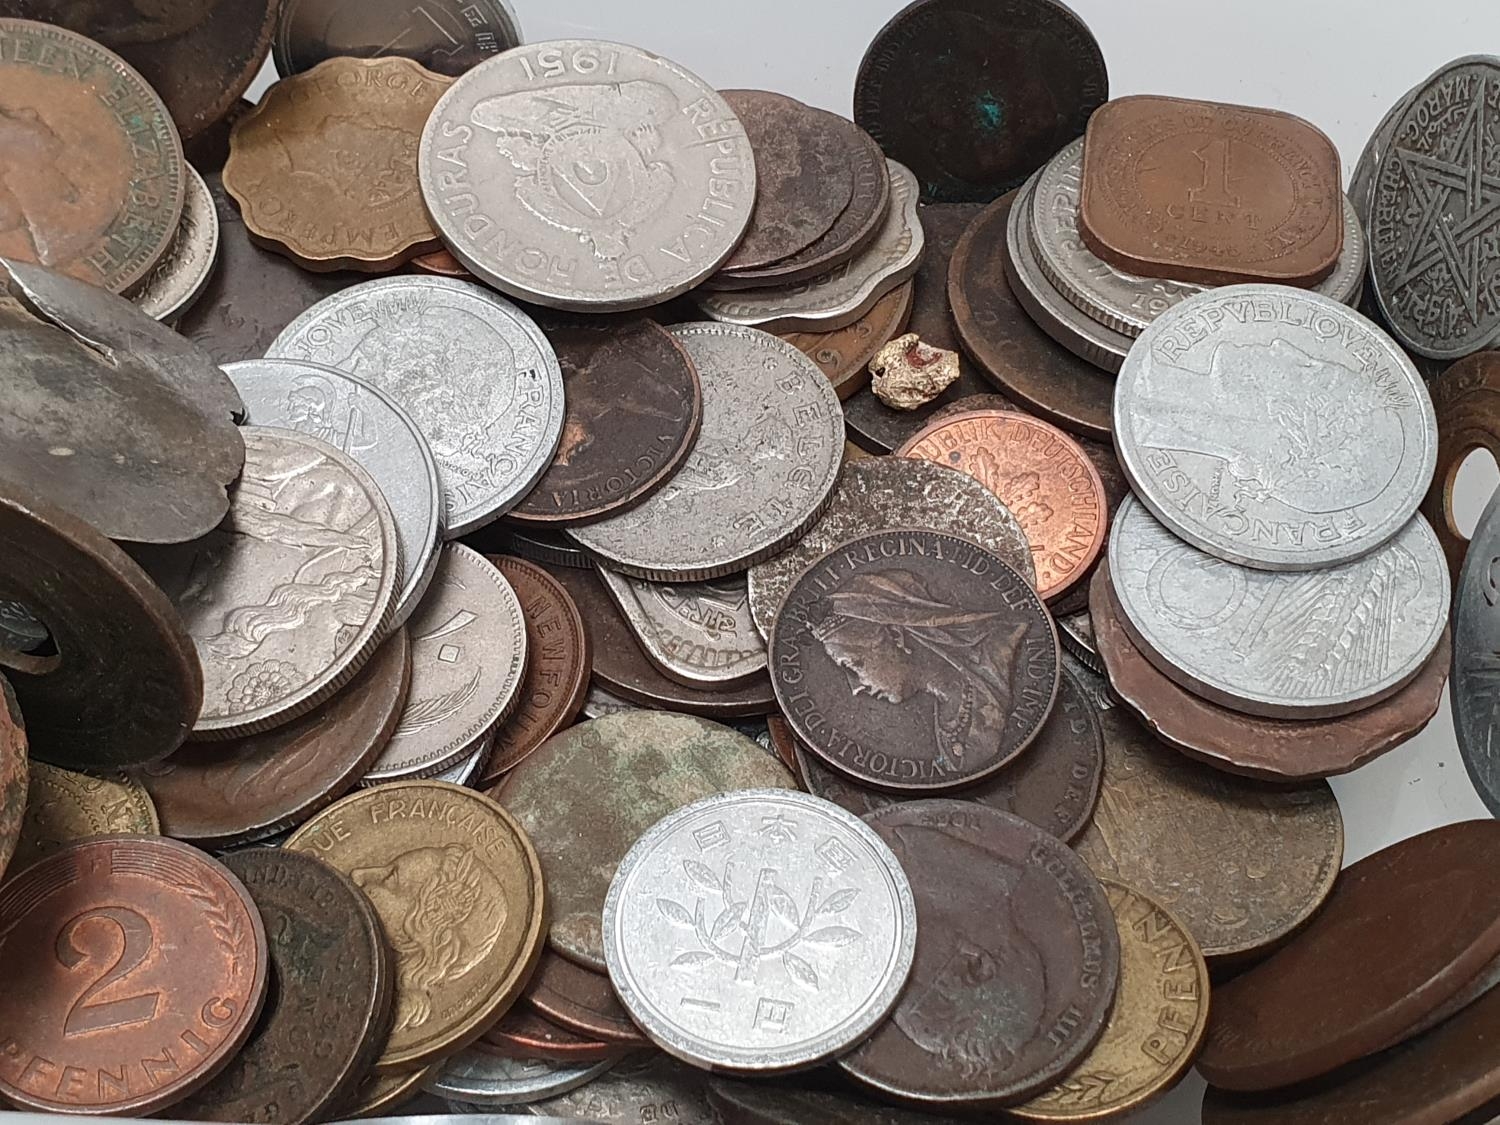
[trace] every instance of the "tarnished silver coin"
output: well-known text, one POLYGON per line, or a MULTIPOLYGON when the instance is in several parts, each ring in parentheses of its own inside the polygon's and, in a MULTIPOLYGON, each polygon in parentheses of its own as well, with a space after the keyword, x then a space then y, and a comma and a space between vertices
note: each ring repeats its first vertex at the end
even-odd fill
POLYGON ((641 837, 620 865, 605 904, 604 933, 610 979, 631 1016, 654 1042, 673 1055, 708 1069, 762 1074, 789 1071, 829 1060, 857 1045, 892 1009, 911 969, 916 935, 915 903, 909 882, 892 852, 862 820, 828 802, 801 793, 749 789, 703 799, 668 816, 641 837))
POLYGON ((172 323, 203 293, 217 262, 220 236, 218 214, 210 191, 202 176, 191 165, 186 165, 186 194, 178 230, 166 252, 130 299, 157 321, 172 323))
MULTIPOLYGON (((529 1124, 541 1125, 537 1118, 560 1122, 588 1122, 594 1125, 728 1125, 710 1103, 708 1074, 656 1052, 646 1052, 620 1062, 585 1085, 559 1096, 512 1109, 529 1124)), ((457 1112, 483 1112, 478 1106, 450 1099, 447 1104, 457 1112)), ((463 1118, 462 1125, 473 1125, 475 1118, 463 1118)))
POLYGON ((845 443, 842 407, 829 381, 810 358, 790 344, 755 328, 712 323, 674 325, 669 330, 686 348, 699 373, 703 391, 703 419, 699 439, 675 477, 640 506, 599 523, 568 529, 575 541, 620 571, 657 581, 696 581, 732 574, 774 554, 796 539, 824 511, 838 475, 845 443))
POLYGON ((1127 630, 1155 667, 1190 691, 1235 710, 1269 717, 1310 719, 1348 714, 1386 699, 1416 676, 1436 647, 1447 625, 1451 589, 1443 553, 1428 523, 1418 515, 1393 540, 1375 552, 1338 567, 1302 572, 1266 572, 1223 562, 1174 537, 1132 495, 1117 510, 1111 534, 1108 564, 1127 630))
POLYGON ((1094 672, 1105 675, 1102 659, 1095 644, 1092 620, 1089 610, 1085 609, 1076 613, 1057 616, 1055 620, 1060 640, 1065 651, 1094 672))
POLYGON ((1500 817, 1500 493, 1489 501, 1471 539, 1455 595, 1454 662, 1449 688, 1460 753, 1476 790, 1491 812, 1500 817))
POLYGON ((50 634, 47 628, 31 611, 25 604, 14 600, 0 598, 0 650, 23 654, 31 652, 39 648, 49 640, 50 634))
POLYGON ((391 617, 392 629, 408 619, 428 587, 437 563, 442 534, 442 505, 437 466, 425 437, 406 411, 376 387, 342 371, 300 361, 267 359, 228 364, 224 368, 241 394, 253 425, 296 430, 324 440, 360 463, 375 480, 392 511, 402 546, 404 576, 391 617))
POLYGON ((250 735, 276 727, 312 709, 350 680, 384 637, 401 576, 400 542, 392 514, 376 482, 357 462, 329 444, 293 431, 244 427, 245 470, 231 492, 229 513, 218 528, 192 543, 139 549, 135 556, 175 605, 195 645, 204 671, 203 707, 192 738, 218 740, 250 735))
POLYGON ((600 576, 650 661, 667 677, 693 687, 731 686, 765 673, 767 662, 766 646, 751 617, 745 575, 735 575, 704 582, 671 584, 650 582, 621 574, 606 566, 598 567, 600 576))
POLYGON ((969 475, 932 462, 888 456, 848 462, 843 469, 828 507, 819 521, 791 548, 752 567, 748 576, 749 609, 762 636, 768 636, 794 580, 807 567, 840 544, 859 535, 898 528, 924 529, 962 536, 995 553, 1034 587, 1036 576, 1031 547, 1018 520, 993 492, 969 475))
POLYGON ((518 526, 508 526, 502 529, 503 538, 500 548, 503 552, 549 566, 557 566, 572 569, 594 570, 595 566, 593 559, 562 531, 543 527, 529 528, 518 526))
POLYGON ((441 772, 431 776, 430 780, 446 782, 456 785, 469 786, 475 781, 492 751, 494 742, 494 729, 480 737, 475 744, 466 749, 471 751, 461 758, 456 764, 441 772))
POLYGON ((1221 559, 1265 570, 1302 571, 1346 563, 1378 548, 1407 526, 1430 485, 1436 464, 1437 430, 1433 406, 1421 376, 1401 348, 1360 314, 1318 294, 1282 286, 1246 285, 1214 289, 1188 298, 1163 313, 1142 333, 1119 373, 1113 409, 1115 447, 1121 466, 1139 498, 1175 535, 1221 559))
POLYGON ((422 1086, 427 1093, 482 1108, 507 1107, 557 1097, 586 1084, 608 1071, 616 1060, 612 1059, 581 1065, 571 1065, 534 1059, 505 1058, 474 1049, 465 1049, 447 1060, 422 1086))
POLYGON ((329 58, 405 56, 438 73, 457 76, 483 60, 522 42, 521 29, 507 0, 388 0, 376 4, 366 0, 283 0, 272 49, 278 75, 288 77, 310 69, 329 58))
POLYGON ((554 350, 532 319, 509 302, 473 283, 431 276, 404 276, 364 282, 327 297, 295 319, 273 342, 267 355, 309 361, 349 372, 385 392, 412 416, 428 441, 438 464, 445 505, 444 524, 448 538, 458 538, 492 521, 521 499, 548 468, 560 440, 565 416, 562 373, 554 350))
POLYGON ((589 313, 642 308, 691 290, 730 257, 747 229, 757 196, 754 156, 741 124, 722 97, 700 79, 669 60, 634 47, 601 41, 561 40, 518 47, 476 67, 458 80, 436 105, 421 139, 418 177, 436 229, 454 255, 477 276, 519 299, 589 313))
POLYGON ((650 710, 639 704, 624 700, 601 687, 595 682, 591 682, 590 687, 580 711, 581 719, 595 719, 637 710, 650 710))
POLYGON ((888 159, 892 197, 885 221, 872 244, 848 262, 817 278, 791 286, 722 292, 703 291, 697 301, 705 315, 716 321, 753 326, 777 333, 799 331, 830 332, 845 328, 864 317, 882 297, 915 275, 926 247, 917 206, 920 191, 914 175, 903 165, 888 159))

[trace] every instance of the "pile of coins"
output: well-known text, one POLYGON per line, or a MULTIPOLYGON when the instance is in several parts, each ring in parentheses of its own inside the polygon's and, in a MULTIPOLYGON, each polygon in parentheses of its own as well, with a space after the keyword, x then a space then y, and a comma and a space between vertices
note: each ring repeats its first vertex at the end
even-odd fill
POLYGON ((1197 1064, 1212 1125, 1458 1121, 1500 1096, 1500 826, 1449 824, 1342 868, 1344 825, 1328 782, 1402 746, 1434 717, 1449 679, 1463 759, 1483 800, 1500 814, 1500 499, 1467 544, 1454 528, 1451 484, 1468 452, 1500 443, 1500 320, 1484 282, 1494 144, 1483 126, 1500 59, 1460 58, 1405 95, 1371 138, 1346 196, 1334 145, 1310 122, 1272 110, 1147 95, 1110 100, 1103 54, 1085 24, 1054 0, 917 0, 877 34, 859 71, 851 120, 765 90, 719 90, 649 49, 583 39, 522 45, 514 15, 493 0, 421 8, 324 0, 181 6, 12 0, 0 16, 0 666, 0 943, 15 971, 0 993, 0 1098, 20 1109, 287 1125, 409 1111, 711 1125, 1119 1119, 1167 1094, 1197 1064), (907 385, 898 410, 870 384, 878 353, 896 339, 912 362, 956 364, 952 385, 907 385), (272 50, 280 78, 255 105, 239 99, 272 50))

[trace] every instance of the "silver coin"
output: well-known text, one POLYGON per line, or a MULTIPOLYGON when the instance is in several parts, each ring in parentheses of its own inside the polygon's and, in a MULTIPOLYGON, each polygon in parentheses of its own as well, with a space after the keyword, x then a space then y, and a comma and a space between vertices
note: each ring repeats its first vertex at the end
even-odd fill
POLYGON ((1500 158, 1500 140, 1486 124, 1500 91, 1500 57, 1470 56, 1447 63, 1417 89, 1396 120, 1392 141, 1380 157, 1375 174, 1370 210, 1371 272, 1376 298, 1395 336, 1411 350, 1433 359, 1456 359, 1491 345, 1500 334, 1500 305, 1492 295, 1488 276, 1493 244, 1500 230, 1496 181, 1492 172, 1500 158))
POLYGON ((1055 620, 1063 647, 1079 661, 1097 673, 1106 673, 1095 643, 1092 621, 1090 612, 1086 609, 1075 613, 1057 616, 1055 620))
POLYGON ((716 91, 673 62, 635 47, 602 41, 561 40, 519 47, 476 67, 458 80, 436 105, 422 136, 419 157, 420 186, 436 227, 450 251, 477 276, 518 298, 553 307, 596 313, 646 307, 685 293, 717 270, 736 248, 748 226, 757 194, 753 151, 737 117, 716 91))
POLYGON ((848 262, 823 275, 796 285, 725 292, 702 291, 697 303, 706 316, 717 321, 753 326, 772 332, 831 332, 848 326, 863 318, 880 299, 916 274, 926 246, 917 206, 920 190, 915 176, 904 165, 888 159, 892 197, 885 221, 870 246, 848 262))
POLYGON ((319 438, 357 460, 377 482, 393 513, 402 547, 405 579, 398 593, 390 627, 404 625, 427 589, 436 566, 442 533, 438 468, 425 438, 410 416, 382 391, 344 372, 304 362, 266 359, 229 364, 223 367, 244 399, 251 424, 295 430, 319 438))
POLYGON ((564 533, 541 528, 525 529, 518 527, 508 527, 503 530, 503 545, 505 552, 546 565, 576 569, 593 570, 595 566, 594 560, 564 533))
POLYGON ((466 749, 467 753, 453 766, 437 774, 432 775, 431 780, 447 782, 455 785, 468 786, 474 781, 493 748, 495 733, 493 729, 480 737, 475 744, 466 749))
POLYGON ((203 293, 217 262, 220 238, 218 214, 209 188, 196 169, 185 165, 187 174, 184 207, 177 232, 164 255, 131 297, 142 310, 158 321, 173 323, 203 293))
POLYGON ((8 599, 0 599, 0 650, 23 654, 34 652, 50 639, 50 631, 23 603, 8 599))
POLYGON ((916 935, 915 905, 908 879, 888 847, 860 819, 828 802, 798 792, 747 790, 705 798, 666 817, 643 835, 622 861, 604 906, 604 934, 610 979, 629 1013, 651 1039, 668 1052, 702 1068, 760 1074, 789 1071, 830 1060, 855 1046, 891 1011, 911 969, 916 935))
POLYGON ((1115 708, 1118 703, 1107 675, 1083 664, 1074 654, 1065 648, 1062 653, 1062 660, 1065 671, 1073 676, 1097 712, 1101 713, 1115 708))
POLYGON ((1126 628, 1148 659, 1166 675, 1195 694, 1245 713, 1278 718, 1322 718, 1351 713, 1387 698, 1415 677, 1435 649, 1447 624, 1451 590, 1443 553, 1428 523, 1418 515, 1391 542, 1371 554, 1338 567, 1295 573, 1261 571, 1221 561, 1176 538, 1132 496, 1116 512, 1109 544, 1110 571, 1126 628))
POLYGON ((447 1060, 435 1074, 422 1083, 422 1088, 431 1094, 485 1108, 514 1106, 560 1096, 589 1082, 609 1070, 616 1060, 609 1059, 584 1065, 570 1065, 541 1060, 504 1058, 473 1049, 466 1049, 447 1060))
POLYGON ((579 713, 585 719, 597 719, 629 711, 654 709, 618 697, 591 681, 589 689, 579 713))
POLYGON ((530 490, 551 462, 560 440, 564 418, 563 382, 557 355, 532 319, 509 302, 473 283, 430 275, 378 279, 352 286, 315 304, 284 329, 268 349, 268 356, 303 360, 347 371, 385 392, 411 415, 427 438, 437 462, 445 502, 444 525, 450 540, 473 531, 502 515, 530 490))
POLYGON ((442 551, 434 580, 408 625, 412 651, 412 674, 408 697, 395 732, 361 784, 426 777, 440 773, 472 754, 473 744, 511 713, 518 701, 528 652, 521 601, 501 572, 480 555, 463 545, 449 544, 442 551))
POLYGON ((1396 101, 1373 131, 1361 153, 1351 174, 1348 196, 1363 227, 1368 227, 1370 207, 1373 199, 1376 173, 1382 158, 1394 139, 1397 123, 1418 91, 1413 88, 1396 101))
POLYGON ((1219 558, 1260 569, 1292 571, 1334 566, 1372 551, 1404 529, 1429 487, 1436 463, 1437 431, 1433 407, 1424 383, 1408 357, 1393 341, 1356 311, 1306 290, 1270 285, 1242 285, 1208 290, 1170 308, 1143 332, 1119 373, 1113 407, 1115 445, 1121 466, 1140 499, 1175 535, 1219 558))
POLYGON ((860 535, 899 528, 914 528, 955 534, 982 545, 1013 567, 1034 587, 1037 578, 1031 548, 1020 523, 994 493, 968 475, 932 462, 890 457, 852 461, 844 467, 824 516, 793 547, 752 567, 748 576, 749 609, 761 636, 768 636, 794 580, 810 565, 843 542, 860 535))
POLYGON ((329 58, 341 56, 378 57, 399 55, 411 58, 437 73, 457 75, 485 57, 507 50, 523 41, 519 24, 507 0, 420 0, 374 5, 365 0, 283 0, 272 48, 277 74, 286 78, 310 69, 329 58))
POLYGON ((245 472, 231 491, 229 512, 220 527, 192 543, 139 549, 135 556, 175 605, 196 645, 204 676, 203 707, 192 738, 229 739, 267 731, 311 710, 354 677, 383 638, 401 579, 400 542, 391 512, 376 482, 357 462, 329 444, 293 431, 244 427, 245 472))
POLYGON ((590 552, 624 573, 660 581, 701 581, 740 571, 778 552, 800 535, 825 509, 839 472, 845 441, 842 407, 831 385, 812 360, 790 344, 757 329, 714 323, 674 325, 669 330, 684 346, 699 372, 703 393, 703 418, 699 439, 675 476, 641 506, 594 524, 569 529, 569 534, 590 552))
MULTIPOLYGON (((540 1116, 550 1120, 586 1121, 601 1125, 641 1125, 652 1122, 662 1125, 724 1125, 708 1098, 708 1075, 653 1051, 619 1062, 606 1073, 569 1093, 525 1106, 514 1107, 517 1113, 529 1114, 525 1121, 533 1124, 540 1116)), ((451 1108, 461 1111, 469 1109, 465 1102, 449 1102, 451 1108)))
POLYGON ((1500 817, 1500 492, 1489 501, 1471 539, 1455 595, 1454 622, 1454 662, 1449 688, 1460 754, 1476 791, 1492 813, 1500 817))
POLYGON ((735 685, 765 673, 767 662, 766 646, 751 617, 744 574, 704 582, 671 584, 651 582, 621 574, 606 566, 599 566, 600 577, 650 661, 667 677, 692 687, 721 687, 735 685))

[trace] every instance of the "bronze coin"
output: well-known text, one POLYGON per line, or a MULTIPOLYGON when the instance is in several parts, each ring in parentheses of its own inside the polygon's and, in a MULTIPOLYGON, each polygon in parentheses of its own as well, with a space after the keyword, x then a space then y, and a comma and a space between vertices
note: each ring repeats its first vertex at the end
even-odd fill
POLYGON ((55 853, 0 886, 0 927, 7 957, 25 972, 14 972, 0 998, 0 1092, 16 1106, 46 1111, 148 1115, 179 1102, 226 1067, 250 1033, 267 994, 268 939, 251 895, 224 867, 190 846, 158 837, 116 836, 79 842, 55 853))
POLYGON ((13 689, 4 676, 0 674, 0 876, 4 875, 12 859, 24 820, 29 788, 29 765, 25 727, 13 689))
MULTIPOLYGON (((797 738, 791 727, 781 715, 773 714, 766 717, 767 730, 771 743, 771 750, 796 779, 800 788, 812 793, 808 786, 797 738)), ((860 815, 868 809, 850 809, 860 815)), ((836 800, 822 793, 814 793, 830 800, 836 800)))
POLYGON ((989 1106, 1013 1104, 1049 1088, 1083 1058, 1105 1028, 1119 979, 1120 945, 1108 896, 1088 867, 1062 842, 1022 819, 973 803, 931 799, 891 806, 864 817, 913 877, 919 931, 911 977, 889 1020, 838 1064, 856 1080, 896 1099, 927 1105, 979 1103, 989 1106))
POLYGON ((527 1003, 546 1018, 580 1035, 631 1048, 644 1048, 651 1045, 643 1033, 637 1028, 616 996, 608 976, 573 962, 548 949, 543 954, 524 994, 527 1003))
POLYGON ((1336 719, 1280 720, 1247 715, 1208 701, 1189 692, 1161 673, 1134 644, 1125 628, 1106 562, 1101 564, 1093 578, 1090 605, 1094 639, 1117 696, 1166 742, 1192 757, 1223 770, 1270 781, 1305 781, 1348 773, 1405 743, 1426 726, 1440 707, 1453 651, 1448 631, 1417 677, 1393 696, 1377 705, 1336 719))
POLYGON ((174 607, 134 561, 90 526, 10 483, 0 491, 0 596, 26 606, 46 627, 55 645, 53 653, 25 655, 0 651, 0 665, 8 670, 25 720, 30 752, 39 759, 71 769, 120 769, 160 760, 178 747, 197 721, 204 684, 196 650, 174 607))
POLYGON ((38 761, 30 763, 25 818, 12 861, 15 872, 73 842, 98 836, 122 834, 160 835, 160 820, 147 791, 126 773, 101 778, 64 769, 38 761))
POLYGON ((1343 248, 1343 192, 1338 152, 1332 141, 1312 124, 1280 111, 1156 96, 1131 96, 1110 101, 1088 120, 1078 225, 1081 238, 1098 257, 1132 274, 1211 285, 1262 282, 1311 287, 1333 272, 1343 248))
POLYGON ((381 924, 367 898, 346 877, 316 858, 283 849, 249 849, 226 857, 223 862, 249 892, 267 929, 273 986, 259 1020, 243 1048, 222 1072, 174 1111, 185 1120, 261 1123, 265 1125, 308 1125, 342 1106, 380 1053, 390 1026, 394 997, 390 959, 381 924))
POLYGON ((1500 954, 1500 822, 1488 819, 1447 825, 1404 840, 1355 863, 1342 873, 1321 911, 1295 939, 1265 961, 1217 989, 1199 1069, 1213 1086, 1238 1091, 1265 1090, 1302 1083, 1404 1040, 1454 1002, 1472 1000, 1474 986, 1494 983, 1488 968, 1500 954))
POLYGON ((1032 412, 1070 432, 1103 441, 1111 440, 1114 378, 1059 345, 1041 329, 1016 298, 1011 284, 1007 232, 1010 211, 1018 193, 1007 193, 973 218, 959 241, 950 259, 947 292, 962 349, 984 376, 1032 412))
POLYGON ((1080 18, 1057 0, 917 0, 895 16, 877 34, 860 65, 854 93, 854 119, 874 136, 888 155, 914 170, 925 200, 987 202, 1016 186, 1067 143, 1083 132, 1094 110, 1108 97, 1108 78, 1099 44, 1080 18))
POLYGON ((447 249, 442 249, 413 257, 408 265, 420 272, 468 280, 475 280, 471 272, 465 267, 447 249))
POLYGON ((517 1005, 473 1045, 474 1049, 508 1058, 544 1060, 570 1064, 579 1064, 619 1057, 622 1047, 579 1035, 549 1021, 534 1011, 517 1005))
POLYGON ((702 418, 702 390, 696 368, 681 344, 666 330, 648 318, 563 318, 544 316, 540 323, 559 360, 563 374, 566 411, 562 439, 553 460, 530 493, 506 514, 511 521, 557 527, 597 522, 640 505, 671 479, 697 440, 702 418))
POLYGON ((156 803, 164 834, 208 847, 227 848, 269 839, 300 824, 348 792, 360 780, 392 736, 403 710, 411 678, 411 644, 404 628, 388 638, 350 684, 314 711, 274 730, 227 742, 187 744, 165 761, 140 769, 137 776, 156 803))
POLYGON ((1030 745, 1052 711, 1060 672, 1059 646, 1051 617, 1027 581, 995 554, 959 537, 923 530, 897 530, 862 536, 839 546, 806 569, 789 590, 768 641, 771 675, 780 708, 798 736, 831 766, 862 783, 899 792, 940 792, 975 783, 999 771, 1030 745))
POLYGON ((527 637, 528 660, 515 711, 495 732, 494 746, 482 773, 480 789, 493 784, 553 735, 574 721, 586 697, 593 662, 590 637, 577 607, 564 587, 543 569, 517 557, 487 556, 508 580, 521 603, 527 637))
POLYGON ((778 333, 782 338, 809 356, 829 379, 842 402, 870 384, 869 363, 883 346, 905 330, 911 314, 914 287, 912 282, 906 282, 882 297, 864 317, 844 329, 826 333, 810 332, 778 333))
POLYGON ((384 1072, 371 1071, 360 1082, 340 1112, 350 1119, 374 1117, 401 1107, 421 1093, 423 1083, 440 1071, 443 1065, 442 1061, 411 1071, 384 1072))
POLYGON ((1480 352, 1455 362, 1429 385, 1438 428, 1438 448, 1436 472, 1421 509, 1442 545, 1456 587, 1469 541, 1457 527, 1453 505, 1453 493, 1460 468, 1471 452, 1483 448, 1500 460, 1500 351, 1480 352))
POLYGON ((505 0, 282 0, 282 12, 273 48, 278 72, 284 75, 300 73, 328 59, 343 56, 363 58, 396 54, 408 57, 439 73, 457 76, 493 56, 520 44, 520 32, 505 0))

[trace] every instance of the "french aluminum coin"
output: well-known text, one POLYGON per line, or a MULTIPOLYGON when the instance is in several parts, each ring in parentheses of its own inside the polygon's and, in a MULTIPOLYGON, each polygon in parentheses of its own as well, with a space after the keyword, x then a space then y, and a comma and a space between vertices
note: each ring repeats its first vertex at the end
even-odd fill
POLYGON ((560 442, 565 415, 562 371, 551 344, 530 317, 509 302, 470 282, 432 276, 402 276, 360 283, 324 299, 298 317, 280 333, 266 354, 329 366, 359 377, 381 390, 406 409, 426 437, 438 464, 445 505, 444 524, 448 538, 457 538, 496 519, 527 494, 549 465, 560 442))
POLYGON ((717 271, 735 250, 748 227, 756 199, 755 157, 742 125, 723 98, 696 76, 666 59, 631 46, 601 41, 559 40, 518 47, 483 63, 460 78, 437 104, 423 133, 418 160, 421 188, 435 225, 451 252, 477 276, 521 300, 583 313, 645 308, 683 294, 717 271))
POLYGON ((1456 593, 1453 675, 1449 687, 1460 753, 1476 790, 1490 811, 1500 817, 1500 674, 1500 493, 1491 498, 1472 536, 1456 593))
POLYGON ((703 419, 699 438, 675 477, 640 506, 598 523, 569 529, 569 534, 591 553, 628 575, 660 581, 697 581, 737 572, 782 550, 818 518, 827 505, 840 469, 845 441, 842 407, 830 383, 810 358, 790 344, 755 328, 713 323, 675 325, 668 330, 683 344, 699 372, 703 394, 703 419))
POLYGON ((536 1059, 505 1058, 471 1048, 460 1051, 423 1083, 423 1089, 433 1095, 485 1108, 514 1106, 559 1096, 584 1085, 610 1069, 616 1061, 612 1058, 579 1066, 536 1059))
POLYGON ((186 189, 183 209, 177 232, 165 253, 130 298, 143 310, 158 321, 172 323, 201 296, 216 266, 220 240, 218 213, 208 186, 201 175, 191 165, 185 165, 186 189))
POLYGON ((1393 540, 1369 555, 1337 567, 1301 572, 1266 572, 1222 562, 1177 539, 1132 496, 1116 512, 1109 548, 1109 567, 1127 631, 1161 672, 1193 693, 1243 713, 1276 718, 1321 718, 1353 713, 1389 697, 1417 675, 1441 639, 1448 620, 1451 587, 1442 550, 1425 518, 1414 516, 1393 540))
POLYGON ((766 646, 752 619, 744 574, 698 583, 656 583, 630 577, 600 565, 598 574, 648 658, 664 675, 692 687, 709 688, 739 684, 764 674, 767 666, 766 646))
POLYGON ((708 797, 669 815, 642 836, 622 862, 606 899, 603 928, 610 979, 630 1015, 659 1047, 689 1063, 710 1069, 762 1075, 790 1071, 827 1061, 854 1047, 890 1013, 912 968, 916 934, 915 901, 907 878, 889 847, 861 820, 831 803, 795 791, 748 790, 708 797))
POLYGON ((408 619, 425 593, 437 564, 442 528, 438 469, 428 443, 409 415, 383 392, 361 380, 335 369, 289 360, 252 360, 224 366, 244 401, 252 424, 294 430, 320 439, 348 454, 372 475, 391 509, 402 546, 404 580, 398 592, 390 626, 393 630, 408 619))
POLYGON ((1433 405, 1419 373, 1399 346, 1360 314, 1316 293, 1288 287, 1256 284, 1215 288, 1188 298, 1162 314, 1143 332, 1120 370, 1113 407, 1115 443, 1121 466, 1139 498, 1176 536, 1223 560, 1264 570, 1299 571, 1336 566, 1370 553, 1406 528, 1431 483, 1437 458, 1437 429, 1433 405))

